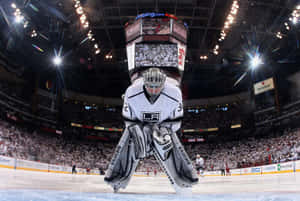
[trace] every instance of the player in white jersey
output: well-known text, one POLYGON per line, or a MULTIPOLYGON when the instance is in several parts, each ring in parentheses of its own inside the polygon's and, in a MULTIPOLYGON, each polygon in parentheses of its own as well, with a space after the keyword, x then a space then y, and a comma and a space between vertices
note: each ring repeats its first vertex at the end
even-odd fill
POLYGON ((204 159, 199 155, 201 154, 197 154, 196 159, 196 169, 199 175, 200 174, 202 176, 204 176, 204 159))
POLYGON ((166 76, 162 71, 157 68, 149 68, 143 75, 143 79, 136 80, 126 91, 124 101, 122 114, 125 120, 125 129, 114 154, 105 177, 105 181, 113 187, 115 192, 122 188, 126 187, 140 160, 152 155, 154 155, 164 170, 173 185, 183 188, 190 187, 198 182, 197 175, 188 156, 178 138, 176 132, 181 128, 181 119, 183 116, 182 97, 180 89, 176 86, 166 82, 166 76))

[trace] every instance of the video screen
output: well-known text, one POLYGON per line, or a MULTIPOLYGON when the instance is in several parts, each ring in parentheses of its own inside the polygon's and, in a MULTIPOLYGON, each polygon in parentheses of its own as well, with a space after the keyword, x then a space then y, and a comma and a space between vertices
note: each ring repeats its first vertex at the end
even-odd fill
POLYGON ((178 65, 178 53, 177 44, 136 44, 135 51, 135 67, 149 67, 153 66, 162 67, 177 67, 178 65))

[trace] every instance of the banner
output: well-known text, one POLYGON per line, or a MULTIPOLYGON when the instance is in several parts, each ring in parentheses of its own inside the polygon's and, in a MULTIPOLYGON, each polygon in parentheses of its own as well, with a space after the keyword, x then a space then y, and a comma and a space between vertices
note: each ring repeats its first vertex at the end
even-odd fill
POLYGON ((277 165, 266 165, 268 166, 263 166, 262 168, 262 172, 273 172, 277 171, 277 165))
POLYGON ((25 168, 31 170, 31 169, 38 170, 44 170, 48 171, 48 164, 44 163, 30 161, 17 159, 17 168, 25 168))
POLYGON ((252 167, 251 170, 252 173, 261 173, 261 167, 252 167))
POLYGON ((288 162, 284 163, 281 163, 277 165, 277 171, 294 170, 292 169, 294 169, 293 162, 288 162))
POLYGON ((274 85, 274 83, 273 78, 269 78, 269 79, 264 80, 255 84, 254 85, 254 94, 257 95, 267 91, 271 90, 275 88, 274 85))
POLYGON ((2 156, 0 156, 0 165, 2 165, 10 167, 15 167, 15 159, 13 158, 2 156))

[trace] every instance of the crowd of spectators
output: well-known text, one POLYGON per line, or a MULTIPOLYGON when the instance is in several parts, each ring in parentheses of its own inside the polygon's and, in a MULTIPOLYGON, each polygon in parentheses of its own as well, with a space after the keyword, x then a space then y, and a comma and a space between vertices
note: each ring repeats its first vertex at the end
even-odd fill
MULTIPOLYGON (((34 131, 30 132, 25 128, 21 128, 13 125, 5 121, 0 121, 0 154, 6 156, 29 160, 61 165, 70 166, 74 164, 78 167, 83 168, 101 168, 106 169, 111 158, 116 145, 115 143, 105 143, 97 141, 78 140, 70 138, 65 138, 59 135, 51 135, 34 131)), ((289 160, 300 159, 300 129, 292 130, 288 129, 281 133, 258 138, 251 137, 237 141, 213 142, 186 144, 185 147, 188 154, 194 162, 197 154, 200 154, 205 160, 206 170, 219 170, 225 165, 230 169, 282 162, 289 160)), ((138 167, 138 171, 162 171, 154 157, 142 160, 138 167)))
POLYGON ((84 141, 70 138, 66 139, 59 135, 50 135, 45 133, 31 132, 26 129, 13 126, 11 124, 4 121, 0 121, 0 154, 11 157, 22 159, 42 162, 66 166, 71 166, 75 163, 77 167, 86 168, 106 168, 114 150, 114 144, 89 141, 84 141))
POLYGON ((270 135, 265 135, 265 137, 258 137, 260 138, 251 137, 236 141, 232 141, 215 143, 207 143, 203 144, 187 145, 186 148, 191 157, 194 157, 197 153, 201 153, 201 156, 205 158, 206 164, 206 168, 209 170, 220 170, 224 163, 231 169, 234 168, 240 168, 253 166, 264 165, 273 163, 284 162, 289 160, 293 160, 300 159, 300 129, 292 130, 288 129, 281 133, 270 135))

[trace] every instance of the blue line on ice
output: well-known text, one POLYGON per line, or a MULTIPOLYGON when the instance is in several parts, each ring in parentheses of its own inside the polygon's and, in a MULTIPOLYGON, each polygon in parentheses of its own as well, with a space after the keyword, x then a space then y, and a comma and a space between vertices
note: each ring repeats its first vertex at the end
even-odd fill
POLYGON ((152 195, 148 194, 140 194, 120 193, 116 194, 112 193, 88 193, 70 192, 42 190, 0 190, 0 201, 166 201, 164 200, 171 201, 300 201, 300 194, 286 193, 251 193, 227 194, 194 194, 190 196, 181 196, 174 194, 156 194, 152 195))

